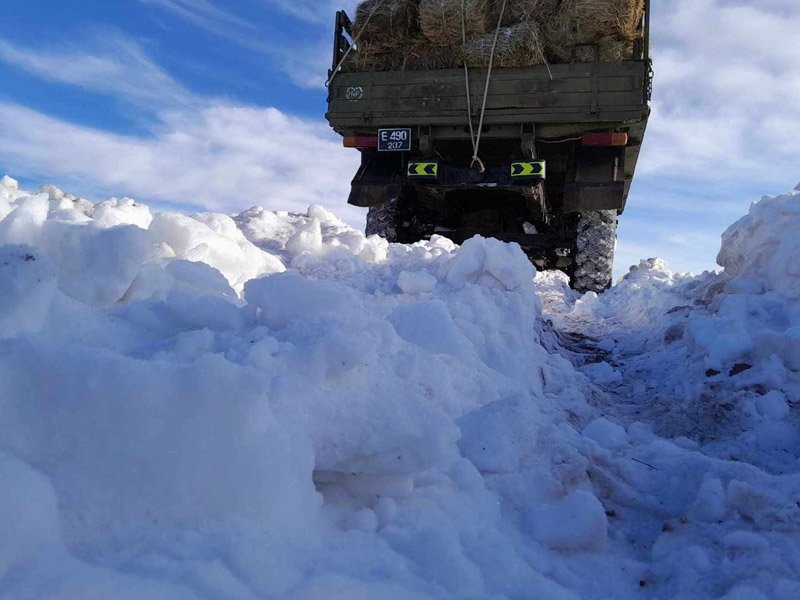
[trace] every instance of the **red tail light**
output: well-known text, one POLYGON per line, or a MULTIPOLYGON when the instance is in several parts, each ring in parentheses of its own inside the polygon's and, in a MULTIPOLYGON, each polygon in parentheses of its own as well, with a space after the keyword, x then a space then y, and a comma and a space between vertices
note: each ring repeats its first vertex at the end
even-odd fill
POLYGON ((378 148, 378 136, 349 136, 344 138, 343 143, 345 148, 356 148, 360 149, 371 148, 378 148))
POLYGON ((628 133, 605 132, 600 133, 586 133, 581 138, 583 146, 601 146, 605 147, 612 146, 626 146, 628 142, 628 133))

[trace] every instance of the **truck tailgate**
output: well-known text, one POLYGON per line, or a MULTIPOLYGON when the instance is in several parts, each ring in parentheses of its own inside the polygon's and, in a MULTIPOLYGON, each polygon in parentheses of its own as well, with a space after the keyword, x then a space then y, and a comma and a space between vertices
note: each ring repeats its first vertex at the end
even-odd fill
MULTIPOLYGON (((619 63, 578 63, 521 69, 497 69, 493 71, 487 102, 485 124, 492 125, 524 123, 605 122, 620 122, 641 120, 647 109, 648 66, 643 60, 619 63)), ((327 118, 337 131, 361 127, 379 127, 399 125, 464 125, 467 106, 464 70, 438 71, 409 71, 338 73, 331 83, 327 118)), ((479 110, 483 96, 486 74, 485 70, 470 70, 470 79, 473 110, 479 110)))

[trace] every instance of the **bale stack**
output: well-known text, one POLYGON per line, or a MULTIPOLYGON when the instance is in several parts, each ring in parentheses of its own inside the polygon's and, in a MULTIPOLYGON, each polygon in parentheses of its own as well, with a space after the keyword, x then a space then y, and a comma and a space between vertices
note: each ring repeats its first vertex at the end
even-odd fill
POLYGON ((357 6, 353 29, 354 35, 359 35, 358 52, 351 53, 348 67, 352 70, 375 71, 402 69, 404 55, 412 45, 416 44, 419 38, 418 19, 418 0, 365 0, 357 6))
POLYGON ((495 36, 494 32, 478 37, 469 38, 463 48, 463 53, 468 65, 475 68, 486 68, 492 55, 492 47, 495 46, 493 65, 500 68, 524 68, 545 64, 545 56, 537 24, 532 21, 524 21, 513 25, 501 28, 495 45, 495 36))
POLYGON ((494 52, 494 66, 502 68, 526 68, 548 63, 581 62, 618 62, 632 59, 635 44, 641 35, 639 28, 646 0, 508 0, 501 19, 502 0, 366 0, 358 6, 353 31, 355 35, 362 31, 356 50, 344 68, 351 70, 415 70, 459 68, 466 62, 470 67, 485 68, 490 58, 498 21, 501 26, 494 52), (466 32, 466 44, 461 38, 466 32))
POLYGON ((462 5, 463 7, 463 30, 468 38, 487 34, 487 0, 419 0, 419 20, 421 32, 426 41, 432 45, 443 47, 452 47, 462 45, 462 5))
POLYGON ((644 12, 645 0, 563 0, 560 6, 547 20, 544 26, 544 34, 547 50, 554 62, 567 62, 580 59, 581 48, 586 46, 595 47, 600 62, 617 62, 632 58, 635 41, 640 35, 638 28, 644 12))

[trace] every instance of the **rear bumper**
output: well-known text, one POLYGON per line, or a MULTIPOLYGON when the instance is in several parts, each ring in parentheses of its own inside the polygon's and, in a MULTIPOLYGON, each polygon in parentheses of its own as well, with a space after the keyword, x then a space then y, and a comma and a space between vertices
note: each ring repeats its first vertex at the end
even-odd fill
POLYGON ((364 162, 352 182, 351 191, 348 202, 353 205, 363 207, 371 207, 396 198, 404 186, 409 184, 431 190, 444 192, 471 189, 478 190, 515 191, 524 194, 528 193, 546 177, 546 163, 542 161, 521 161, 486 167, 484 171, 474 168, 453 166, 441 161, 419 159, 406 162, 387 169, 384 165, 364 162))

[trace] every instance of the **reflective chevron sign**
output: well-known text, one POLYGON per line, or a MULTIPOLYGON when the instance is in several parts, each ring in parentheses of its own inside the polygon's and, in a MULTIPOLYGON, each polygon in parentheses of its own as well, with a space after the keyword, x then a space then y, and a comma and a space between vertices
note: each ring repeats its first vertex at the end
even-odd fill
POLYGON ((407 173, 409 177, 438 177, 438 163, 432 162, 409 162, 407 173))
POLYGON ((511 164, 511 177, 536 177, 545 178, 546 172, 546 165, 545 161, 532 161, 530 162, 516 162, 511 164))

